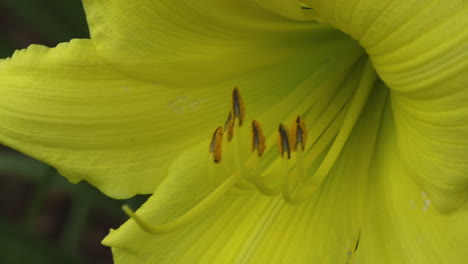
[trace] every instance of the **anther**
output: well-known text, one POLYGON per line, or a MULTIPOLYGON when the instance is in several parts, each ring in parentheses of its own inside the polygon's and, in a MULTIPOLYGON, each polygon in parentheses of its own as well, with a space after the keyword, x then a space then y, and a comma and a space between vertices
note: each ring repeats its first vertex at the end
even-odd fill
POLYGON ((282 124, 280 124, 279 127, 279 151, 281 153, 281 157, 283 158, 286 151, 287 155, 287 158, 290 159, 291 155, 291 151, 289 138, 286 126, 282 124))
POLYGON ((243 123, 245 112, 243 101, 241 97, 237 87, 235 87, 232 93, 232 109, 231 111, 233 115, 233 119, 238 119, 238 122, 239 128, 243 123))
POLYGON ((265 138, 263 132, 263 131, 259 122, 253 119, 252 124, 252 152, 258 151, 257 152, 258 156, 260 157, 262 156, 264 152, 266 147, 265 142, 265 138))
POLYGON ((298 145, 302 146, 301 147, 301 150, 304 151, 307 136, 307 132, 304 120, 299 116, 298 115, 292 125, 291 131, 290 138, 291 147, 293 151, 297 151, 298 145))
POLYGON ((234 135, 234 121, 232 113, 232 111, 230 111, 228 115, 227 119, 224 126, 224 130, 226 131, 227 135, 227 139, 230 143, 234 135))
POLYGON ((217 163, 221 162, 222 147, 223 133, 223 129, 220 125, 220 127, 216 128, 215 133, 214 131, 213 136, 210 144, 209 153, 213 155, 213 159, 215 163, 217 163))

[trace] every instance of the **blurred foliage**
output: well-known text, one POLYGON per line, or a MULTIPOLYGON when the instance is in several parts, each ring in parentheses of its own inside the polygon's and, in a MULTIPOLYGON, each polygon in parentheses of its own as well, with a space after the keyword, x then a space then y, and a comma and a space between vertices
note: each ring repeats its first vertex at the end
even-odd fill
POLYGON ((67 41, 72 38, 81 38, 89 36, 83 9, 81 2, 76 0, 39 0, 2 0, 3 5, 19 18, 32 25, 37 25, 36 30, 42 35, 55 42, 60 42, 67 41))
POLYGON ((8 39, 4 36, 0 35, 0 58, 2 58, 10 55, 15 48, 13 44, 11 43, 9 39, 8 39))
MULTIPOLYGON (((98 251, 105 252, 110 264, 110 250, 98 244, 106 234, 109 228, 115 228, 127 219, 120 209, 122 202, 106 197, 93 187, 86 183, 71 184, 48 165, 8 149, 3 149, 0 153, 1 210, 0 219, 0 263, 16 264, 23 263, 31 263, 33 259, 37 263, 104 263, 101 255, 96 259, 88 259, 93 256, 82 257, 80 248, 85 239, 84 234, 99 235, 94 237, 93 246, 102 248, 98 251), (15 217, 13 211, 21 208, 20 216, 15 217), (26 201, 18 197, 26 195, 26 201), (63 206, 51 205, 58 202, 63 206), (29 184, 33 188, 28 188, 29 184)), ((147 197, 139 196, 124 202, 139 206, 147 197)))
POLYGON ((67 252, 62 250, 59 250, 49 243, 45 243, 42 239, 38 238, 29 232, 15 227, 15 226, 8 223, 4 220, 0 218, 0 246, 4 252, 0 255, 0 263, 12 264, 13 263, 39 263, 60 264, 67 263, 72 264, 87 263, 73 256, 67 252))
MULTIPOLYGON (((123 202, 108 198, 87 183, 71 184, 51 167, 45 164, 9 149, 0 146, 0 264, 47 263, 112 263, 110 250, 99 244, 110 228, 117 228, 126 218, 119 208, 123 202)), ((80 0, 1 0, 0 5, 0 59, 9 56, 17 49, 25 48, 33 43, 51 47, 74 38, 89 38, 84 11, 80 0)), ((136 208, 147 199, 145 195, 124 201, 136 208)))

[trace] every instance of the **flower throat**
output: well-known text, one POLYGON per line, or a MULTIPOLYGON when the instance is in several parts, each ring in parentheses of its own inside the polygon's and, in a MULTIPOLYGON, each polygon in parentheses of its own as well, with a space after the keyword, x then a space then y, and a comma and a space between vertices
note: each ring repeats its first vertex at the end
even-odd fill
POLYGON ((279 196, 287 203, 293 205, 298 204, 310 198, 325 180, 340 154, 359 117, 377 78, 371 64, 367 61, 358 84, 350 90, 343 89, 337 92, 336 98, 326 108, 316 121, 314 130, 309 130, 306 124, 311 113, 305 112, 304 116, 296 116, 288 127, 282 123, 278 124, 278 129, 266 136, 261 124, 258 120, 252 120, 248 126, 245 122, 245 106, 240 92, 237 87, 232 91, 231 102, 231 107, 224 125, 216 128, 213 133, 208 148, 208 172, 211 179, 218 183, 217 187, 197 204, 185 213, 167 224, 153 225, 147 223, 133 212, 128 206, 124 205, 122 209, 142 227, 147 232, 157 234, 170 232, 193 221, 226 194, 233 195, 239 195, 256 190, 264 195, 274 197, 279 196), (276 142, 277 147, 271 147, 276 142))

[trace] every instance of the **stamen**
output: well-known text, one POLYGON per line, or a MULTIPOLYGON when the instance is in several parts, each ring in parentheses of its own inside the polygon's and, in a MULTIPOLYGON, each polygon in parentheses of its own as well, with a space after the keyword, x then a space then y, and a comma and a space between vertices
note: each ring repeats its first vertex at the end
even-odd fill
POLYGON ((249 158, 248 163, 249 172, 245 175, 250 182, 254 184, 261 193, 267 196, 278 196, 281 192, 281 180, 283 176, 279 170, 273 170, 267 173, 268 174, 263 174, 259 167, 260 156, 254 154, 249 158))
POLYGON ((284 153, 286 152, 287 154, 287 158, 290 159, 291 155, 291 151, 289 138, 286 126, 282 124, 280 124, 279 127, 279 145, 278 143, 280 153, 282 158, 284 157, 284 153))
POLYGON ((230 143, 228 147, 233 155, 234 159, 235 170, 239 172, 241 175, 245 175, 245 167, 243 161, 242 159, 241 161, 242 153, 241 143, 242 141, 242 136, 240 132, 241 127, 233 126, 234 134, 236 135, 230 143))
POLYGON ((234 135, 234 119, 232 113, 232 111, 230 111, 228 115, 227 119, 224 126, 224 129, 227 133, 227 138, 230 143, 234 135))
POLYGON ((222 147, 223 133, 223 129, 220 125, 215 131, 212 137, 211 144, 210 142, 210 147, 209 151, 210 153, 213 157, 214 162, 217 163, 221 162, 222 147))
POLYGON ((234 116, 233 115, 234 118, 232 119, 238 119, 238 123, 239 127, 242 126, 244 118, 245 112, 245 110, 243 102, 242 97, 241 97, 237 87, 235 87, 232 93, 232 110, 231 110, 234 116))
POLYGON ((154 234, 160 234, 167 233, 173 231, 190 223, 196 219, 200 215, 208 209, 217 201, 239 181, 240 177, 239 173, 234 173, 228 178, 212 192, 207 196, 199 203, 194 207, 181 216, 177 218, 172 222, 160 225, 152 225, 148 223, 137 215, 126 205, 122 206, 123 211, 131 218, 144 230, 149 233, 154 234))
MULTIPOLYGON (((253 183, 254 183, 258 190, 263 194, 267 196, 278 196, 281 192, 281 184, 273 184, 267 185, 266 180, 272 176, 270 175, 266 176, 260 176, 260 178, 255 178, 253 183)), ((276 180, 272 180, 273 183, 276 180)))
POLYGON ((253 119, 252 124, 252 152, 258 151, 257 152, 258 156, 260 157, 262 156, 264 152, 266 147, 265 142, 265 138, 263 132, 263 131, 259 122, 253 119))
POLYGON ((307 132, 304 120, 299 116, 297 116, 292 125, 291 129, 290 138, 292 150, 296 152, 296 171, 300 178, 305 180, 306 176, 304 165, 304 160, 303 156, 304 156, 305 145, 307 137, 307 132), (297 146, 300 145, 300 147, 297 146))
POLYGON ((297 116, 297 117, 293 123, 291 130, 290 140, 291 146, 293 151, 296 151, 299 144, 301 146, 301 150, 304 152, 307 135, 307 131, 306 129, 304 120, 299 116, 297 116))
POLYGON ((302 188, 296 195, 292 195, 289 188, 283 192, 283 196, 287 202, 294 204, 299 203, 311 196, 317 188, 318 188, 329 173, 339 156, 346 142, 359 118, 360 114, 366 103, 369 95, 376 80, 377 76, 369 60, 366 65, 356 92, 346 113, 343 121, 338 133, 320 165, 315 172, 312 179, 304 182, 302 188))

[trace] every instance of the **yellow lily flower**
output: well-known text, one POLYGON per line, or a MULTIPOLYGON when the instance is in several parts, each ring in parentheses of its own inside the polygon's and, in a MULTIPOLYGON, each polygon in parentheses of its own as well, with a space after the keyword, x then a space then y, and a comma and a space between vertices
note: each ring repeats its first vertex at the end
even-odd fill
POLYGON ((462 263, 468 258, 468 205, 467 201, 468 168, 468 7, 464 0, 442 1, 303 0, 205 0, 201 1, 140 0, 138 4, 120 0, 84 0, 92 40, 74 40, 51 49, 34 45, 0 62, 0 139, 3 143, 53 165, 72 182, 87 180, 112 198, 126 198, 139 193, 155 193, 126 224, 111 233, 102 243, 111 247, 117 263, 462 263))

